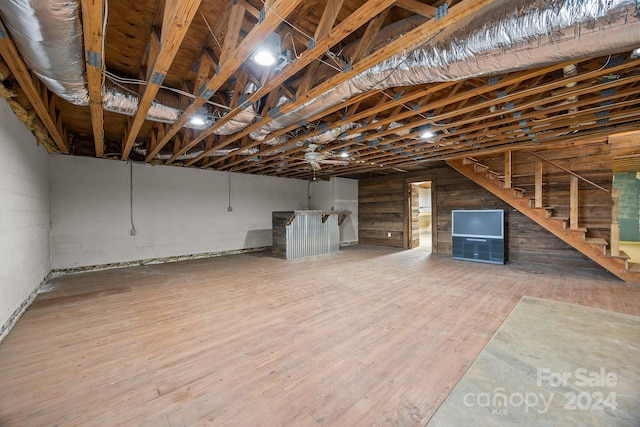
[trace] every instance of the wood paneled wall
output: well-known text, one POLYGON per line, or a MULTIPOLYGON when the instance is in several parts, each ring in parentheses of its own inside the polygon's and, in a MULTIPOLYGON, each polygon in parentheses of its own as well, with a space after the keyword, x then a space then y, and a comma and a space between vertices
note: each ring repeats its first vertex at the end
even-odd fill
MULTIPOLYGON (((440 161, 424 171, 391 176, 367 178, 359 180, 359 243, 404 248, 408 247, 408 223, 405 219, 409 214, 408 198, 409 182, 433 180, 432 190, 436 193, 433 220, 434 238, 434 253, 451 254, 451 209, 505 209, 507 261, 512 261, 571 266, 577 268, 600 269, 595 263, 498 198, 440 161)), ((612 173, 612 162, 609 147, 604 140, 584 146, 565 145, 556 149, 536 150, 536 153, 606 188, 611 189, 612 173)), ((580 187, 580 225, 590 228, 589 236, 608 238, 611 218, 611 207, 610 194, 581 182, 580 187)), ((559 215, 568 214, 569 174, 545 163, 544 170, 544 206, 557 206, 559 215)), ((533 197, 534 156, 527 152, 513 152, 514 185, 526 189, 525 197, 533 197)), ((485 160, 493 171, 504 173, 504 157, 498 153, 485 160)))

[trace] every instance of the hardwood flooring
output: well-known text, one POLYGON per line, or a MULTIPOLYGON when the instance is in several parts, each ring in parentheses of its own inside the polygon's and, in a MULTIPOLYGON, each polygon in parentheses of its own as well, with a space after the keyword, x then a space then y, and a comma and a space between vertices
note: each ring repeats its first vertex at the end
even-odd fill
POLYGON ((124 425, 179 426, 203 425, 396 426, 425 424, 524 294, 640 316, 640 287, 626 284, 603 272, 565 271, 533 266, 500 266, 454 261, 443 255, 355 245, 333 254, 298 260, 284 260, 258 253, 68 275, 51 280, 0 347, 0 425, 124 425))

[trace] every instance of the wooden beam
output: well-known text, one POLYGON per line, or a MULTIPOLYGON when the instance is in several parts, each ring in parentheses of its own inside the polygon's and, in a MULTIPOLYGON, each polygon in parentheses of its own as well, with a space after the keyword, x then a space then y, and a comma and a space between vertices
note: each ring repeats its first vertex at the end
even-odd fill
MULTIPOLYGON (((503 102, 512 101, 525 98, 556 87, 562 87, 566 84, 583 80, 589 80, 605 74, 619 71, 635 66, 640 63, 640 59, 619 66, 578 75, 567 79, 561 79, 552 83, 548 83, 542 87, 532 87, 517 93, 510 94, 500 100, 503 102)), ((412 118, 419 113, 426 113, 443 103, 447 104, 452 101, 471 97, 486 93, 491 86, 483 87, 464 92, 450 98, 444 98, 429 105, 411 112, 402 113, 395 117, 382 120, 377 124, 385 124, 390 122, 412 118)), ((427 124, 458 116, 471 111, 478 111, 496 104, 496 100, 488 100, 465 108, 453 109, 434 118, 427 118, 415 121, 393 131, 397 131, 427 124)), ((537 101, 524 104, 516 105, 512 112, 521 111, 538 105, 552 102, 556 100, 564 100, 567 95, 560 94, 546 97, 537 101)), ((562 68, 563 64, 555 64, 555 65, 527 73, 528 78, 547 73, 562 68)), ((606 83, 606 88, 611 88, 638 80, 638 76, 633 76, 606 83)), ((605 88, 604 83, 597 86, 588 85, 580 89, 575 89, 575 96, 591 93, 601 86, 605 88)), ((389 135, 388 131, 380 134, 365 136, 365 140, 369 140, 389 135)), ((477 122, 478 118, 472 118, 456 122, 454 126, 459 126, 467 122, 472 123, 477 122)), ((502 86, 523 76, 514 76, 497 84, 502 86)), ((492 116, 501 116, 503 112, 497 111, 492 116)), ((482 114, 482 117, 489 119, 492 115, 482 114)), ((520 120, 512 117, 513 121, 517 122, 520 120)), ((366 126, 361 131, 370 130, 366 126)), ((417 136, 416 132, 407 136, 417 136)), ((440 129, 445 130, 446 126, 440 129)), ((390 143, 395 139, 391 138, 390 143)), ((460 133, 465 132, 460 129, 460 133)))
POLYGON ((240 31, 242 27, 245 11, 244 7, 239 3, 234 3, 232 7, 225 38, 224 39, 220 59, 219 66, 223 66, 231 56, 234 50, 236 49, 240 35, 240 31))
POLYGON ((152 27, 148 42, 145 56, 143 60, 143 67, 140 73, 140 77, 148 81, 151 79, 154 68, 153 68, 156 61, 159 53, 161 49, 161 36, 160 31, 157 27, 152 27))
POLYGON ((380 30, 390 10, 390 7, 380 13, 370 21, 364 34, 353 53, 351 55, 349 59, 350 63, 353 64, 359 61, 362 57, 366 55, 370 49, 375 37, 380 30))
MULTIPOLYGON (((333 26, 338 16, 338 13, 342 6, 344 0, 329 0, 326 5, 322 16, 314 34, 314 41, 326 37, 333 26)), ((319 61, 313 61, 307 68, 300 84, 298 87, 296 95, 297 96, 310 88, 317 79, 317 70, 320 63, 319 61)))
POLYGON ((238 4, 239 4, 248 12, 253 16, 256 18, 259 18, 260 11, 246 0, 237 0, 238 4))
POLYGON ((163 21, 161 47, 156 59, 151 68, 150 79, 140 100, 137 112, 125 137, 122 158, 127 159, 140 130, 145 120, 148 111, 165 77, 198 9, 200 4, 201 0, 170 0, 165 6, 165 15, 163 21))
POLYGON ((244 71, 239 71, 237 79, 235 85, 234 84, 233 94, 230 101, 229 106, 233 108, 237 107, 240 100, 247 85, 248 79, 248 73, 244 71))
POLYGON ((507 150, 504 154, 504 179, 503 188, 508 189, 512 187, 512 150, 507 150))
MULTIPOLYGON (((238 46, 234 55, 227 59, 225 63, 221 65, 218 73, 209 79, 201 89, 198 96, 177 122, 172 125, 163 139, 154 150, 149 153, 147 158, 152 158, 184 125, 195 112, 235 73, 250 56, 262 40, 276 29, 282 22, 282 17, 287 17, 303 0, 274 0, 270 7, 265 10, 265 16, 262 22, 253 29, 249 33, 238 46)), ((208 136, 212 132, 201 134, 194 144, 194 140, 183 149, 187 150, 208 136)))
POLYGON ((69 145, 63 135, 59 130, 55 118, 52 118, 49 114, 48 106, 43 101, 30 73, 27 68, 17 50, 14 43, 10 38, 2 21, 0 21, 0 53, 24 92, 32 106, 41 120, 55 143, 62 153, 69 153, 69 145))
MULTIPOLYGON (((350 99, 344 104, 335 106, 328 110, 309 118, 309 122, 314 122, 326 115, 342 109, 345 105, 358 104, 363 100, 375 95, 378 91, 368 92, 369 93, 362 94, 350 99)), ((288 141, 287 145, 293 144, 311 136, 317 135, 322 132, 317 130, 288 141)), ((331 129, 358 119, 354 117, 352 118, 347 117, 347 118, 330 124, 329 129, 331 129)), ((282 135, 297 128, 297 125, 291 125, 291 126, 271 134, 270 138, 282 135)), ((216 159, 206 164, 205 167, 216 164, 226 159, 226 156, 220 159, 216 159)), ((285 155, 302 150, 301 148, 297 147, 284 152, 285 155)), ((246 161, 252 158, 259 156, 262 152, 245 157, 242 161, 246 161)), ((261 141, 255 141, 246 148, 252 148, 261 144, 261 141)), ((231 167, 242 162, 238 161, 234 161, 226 165, 226 167, 231 167)), ((270 147, 264 151, 269 151, 273 148, 270 147)))
POLYGON ((421 15, 428 18, 433 18, 436 13, 436 7, 424 4, 418 1, 414 0, 396 0, 396 6, 400 7, 413 13, 421 15))
POLYGON ((543 163, 541 159, 537 158, 535 159, 534 176, 534 198, 535 196, 534 207, 537 208, 542 208, 543 204, 543 163))
MULTIPOLYGON (((366 23, 372 17, 393 3, 393 0, 370 0, 335 27, 325 38, 316 41, 315 47, 302 53, 298 59, 290 64, 280 73, 274 76, 248 98, 247 102, 252 102, 262 97, 273 90, 281 87, 284 82, 315 60, 318 56, 323 55, 330 48, 341 41, 358 28, 366 23)), ((237 114, 241 110, 237 109, 229 113, 216 122, 217 123, 198 136, 190 145, 194 146, 200 141, 213 132, 237 114)), ((250 127, 228 139, 227 145, 247 135, 262 125, 257 124, 250 127)), ((289 107, 300 105, 299 101, 285 105, 289 107)), ((188 163, 190 166, 202 158, 197 158, 188 163)), ((272 118, 263 119, 262 124, 268 123, 272 118)), ((219 146, 214 149, 224 148, 219 146)), ((203 158, 208 153, 203 153, 203 158)))
POLYGON ((5 62, 1 58, 0 60, 0 81, 4 81, 5 80, 11 75, 11 71, 5 62))
MULTIPOLYGON (((504 146, 500 147, 501 144, 507 144, 512 147, 517 143, 519 147, 525 146, 532 143, 527 138, 515 140, 511 139, 507 140, 501 137, 493 138, 493 142, 486 144, 486 141, 491 141, 486 134, 489 133, 500 133, 499 130, 490 130, 484 132, 485 136, 481 148, 484 152, 489 149, 491 153, 500 152, 504 152, 504 146)), ((424 160, 455 157, 469 150, 461 150, 459 145, 452 146, 448 143, 452 141, 448 139, 446 144, 440 148, 429 149, 429 154, 422 154, 424 160)), ((518 123, 511 126, 500 126, 500 130, 508 131, 510 128, 517 129, 522 126, 517 121, 527 118, 529 114, 536 114, 535 107, 538 101, 532 104, 531 103, 523 104, 522 108, 527 110, 531 109, 534 113, 528 113, 523 115, 519 118, 512 117, 494 122, 488 123, 490 126, 497 126, 507 124, 512 121, 518 123)), ((610 97, 605 97, 591 98, 576 103, 574 107, 581 107, 590 104, 598 104, 602 101, 607 101, 619 97, 625 97, 635 90, 631 89, 623 92, 618 92, 610 97)), ((571 113, 570 116, 584 115, 586 120, 589 115, 588 120, 592 120, 593 115, 602 109, 610 109, 610 106, 600 106, 582 110, 577 113, 571 113)), ((574 122, 580 122, 577 120, 567 120, 564 114, 551 119, 559 124, 558 129, 571 125, 574 122)), ((386 140, 385 143, 394 143, 393 148, 406 148, 411 151, 414 147, 410 145, 397 144, 398 139, 399 141, 405 137, 396 139, 386 140)), ((467 100, 473 98, 467 94, 469 96, 459 103, 453 105, 453 113, 460 109, 467 100)), ((555 113, 562 110, 566 110, 566 105, 562 106, 561 105, 545 110, 551 113, 555 113)), ((629 106, 635 105, 631 99, 629 103, 616 101, 616 107, 629 106)), ((451 123, 442 127, 443 131, 452 126, 457 126, 462 122, 456 119, 455 123, 451 123)), ((381 156, 376 156, 371 159, 385 158, 385 163, 392 154, 385 154, 381 156)), ((331 150, 338 150, 343 147, 350 145, 348 144, 340 144, 337 146, 332 146, 331 150)), ((619 115, 621 119, 634 112, 626 110, 619 115)), ((487 122, 475 126, 472 128, 482 129, 487 128, 487 122)), ((556 99, 541 99, 541 102, 548 103, 553 103, 556 99)), ((477 108, 486 109, 486 102, 476 105, 477 108)), ((552 138, 558 140, 558 135, 562 135, 562 131, 557 131, 552 138)), ((593 74, 589 73, 581 78, 594 78, 593 74)), ((524 89, 522 96, 529 96, 530 92, 524 89)), ((263 164, 257 170, 263 170, 269 167, 263 164)), ((558 100, 562 100, 567 95, 557 95, 558 100)), ((365 157, 359 155, 358 160, 365 160, 365 157)), ((596 92, 600 91, 598 87, 591 88, 596 92)), ((633 80, 638 78, 634 76, 633 78, 629 77, 625 79, 633 80)), ((627 66, 632 68, 636 64, 628 64, 627 66)), ((470 118, 471 123, 479 119, 470 118)), ((465 132, 468 130, 460 130, 459 127, 457 132, 465 132)), ((291 149, 284 154, 291 155, 291 149)), ((336 122, 331 125, 340 125, 342 123, 336 122)), ((242 166, 234 170, 244 170, 242 166)), ((616 84, 621 84, 625 82, 617 81, 616 84)), ((401 162, 407 163, 406 160, 400 159, 401 162)), ((610 117, 618 119, 614 114, 610 117)), ((408 135, 414 137, 417 133, 408 135)), ((562 80, 557 83, 563 85, 562 80)), ((469 112, 462 117, 469 116, 469 112)), ((362 131, 362 127, 355 131, 362 131)), ((372 153, 369 149, 367 153, 372 153)), ((257 169, 252 166, 252 170, 257 169)), ((537 77, 534 81, 538 81, 537 77)), ((584 126, 580 129, 585 129, 584 126)), ((608 85, 612 83, 605 83, 608 85)), ((621 69, 616 71, 622 71, 621 69)), ((373 152, 379 152, 378 150, 373 152)))
POLYGON ((576 230, 580 227, 578 221, 579 215, 578 178, 574 175, 569 175, 570 183, 570 210, 569 214, 570 230, 576 230))
POLYGON ((91 117, 96 157, 103 157, 104 153, 104 129, 102 84, 103 56, 102 44, 103 40, 102 28, 104 15, 104 0, 82 0, 83 33, 84 37, 85 57, 87 68, 87 75, 91 117))
MULTIPOLYGON (((465 0, 453 9, 449 9, 449 14, 438 20, 431 20, 421 25, 403 36, 386 45, 357 63, 351 69, 333 77, 303 94, 294 102, 283 105, 278 111, 278 115, 286 114, 335 87, 400 52, 413 49, 424 43, 425 38, 442 30, 448 25, 452 25, 495 2, 497 0, 465 0)), ((271 121, 273 117, 267 116, 263 120, 230 139, 231 141, 262 126, 271 121)), ((369 5, 378 2, 370 1, 358 10, 366 8, 370 12, 369 5)), ((333 35, 348 20, 344 20, 332 33, 333 35)), ((189 165, 193 164, 199 159, 195 159, 186 164, 189 165)), ((291 65, 300 63, 301 57, 291 65)), ((416 112, 409 112, 409 116, 413 116, 416 112)), ((379 7, 388 5, 379 3, 379 7)))
POLYGON ((611 223, 610 250, 610 256, 620 256, 620 233, 619 216, 619 212, 620 188, 613 188, 611 191, 612 205, 611 209, 612 219, 611 223))
POLYGON ((205 49, 200 58, 197 69, 196 76, 192 93, 196 96, 199 89, 209 78, 210 73, 215 69, 216 63, 212 52, 207 49, 205 49))

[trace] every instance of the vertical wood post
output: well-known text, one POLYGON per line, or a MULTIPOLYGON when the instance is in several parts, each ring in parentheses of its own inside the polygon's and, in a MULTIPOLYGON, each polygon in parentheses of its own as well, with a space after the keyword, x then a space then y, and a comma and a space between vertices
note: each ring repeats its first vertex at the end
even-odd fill
POLYGON ((542 160, 536 158, 535 163, 535 208, 542 208, 543 204, 543 165, 542 160))
POLYGON ((620 239, 619 208, 620 189, 614 188, 611 193, 612 199, 612 212, 611 210, 612 218, 611 225, 610 248, 610 254, 613 256, 620 256, 620 246, 619 248, 620 239))
POLYGON ((512 154, 511 150, 509 150, 505 152, 505 159, 504 170, 505 168, 504 177, 504 187, 502 188, 508 188, 506 189, 512 188, 512 154))
POLYGON ((572 174, 570 177, 570 230, 577 230, 579 225, 578 224, 579 205, 578 194, 578 178, 572 174))

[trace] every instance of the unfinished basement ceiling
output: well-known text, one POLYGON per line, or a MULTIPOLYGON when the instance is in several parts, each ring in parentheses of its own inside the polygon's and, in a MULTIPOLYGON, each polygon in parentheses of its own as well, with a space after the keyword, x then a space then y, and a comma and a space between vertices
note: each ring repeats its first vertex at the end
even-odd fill
POLYGON ((358 177, 422 169, 437 160, 515 148, 584 141, 591 138, 639 128, 640 63, 633 51, 640 46, 640 12, 635 0, 395 0, 304 0, 226 0, 212 1, 190 0, 4 0, 1 5, 0 43, 3 92, 16 112, 50 151, 247 173, 301 178, 337 176, 358 177), (280 50, 275 66, 257 65, 251 58, 263 42, 280 39, 280 50))

